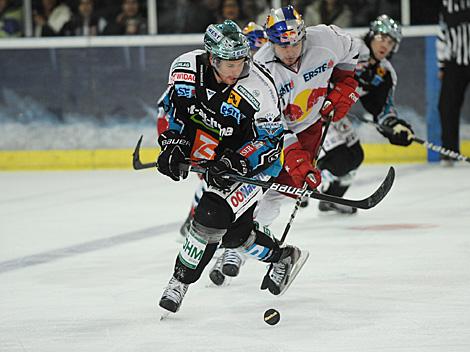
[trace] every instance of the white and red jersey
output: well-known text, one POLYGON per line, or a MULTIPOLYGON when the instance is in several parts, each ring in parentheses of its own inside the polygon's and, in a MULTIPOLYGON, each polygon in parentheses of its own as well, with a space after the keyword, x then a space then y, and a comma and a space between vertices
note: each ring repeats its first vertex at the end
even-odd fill
MULTIPOLYGON (((329 91, 329 85, 340 81, 347 76, 353 76, 357 62, 359 47, 350 35, 334 25, 319 25, 306 28, 306 37, 303 43, 302 56, 297 70, 287 67, 275 56, 273 44, 269 43, 264 46, 255 54, 254 59, 267 67, 273 75, 281 101, 281 108, 289 130, 296 134, 303 131, 317 122, 321 117, 319 112, 329 91)), ((284 141, 286 147, 296 141, 288 138, 284 141)))

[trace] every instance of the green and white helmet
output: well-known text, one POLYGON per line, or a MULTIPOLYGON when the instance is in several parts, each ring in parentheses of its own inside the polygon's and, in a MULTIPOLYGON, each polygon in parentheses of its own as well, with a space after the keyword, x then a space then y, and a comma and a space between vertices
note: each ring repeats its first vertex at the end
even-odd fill
POLYGON ((236 60, 249 57, 249 53, 250 47, 247 39, 238 25, 234 22, 230 20, 226 20, 221 24, 212 24, 207 27, 204 37, 204 41, 205 49, 214 56, 223 60, 236 60))
POLYGON ((379 16, 373 21, 371 23, 369 28, 368 39, 372 40, 373 36, 379 34, 384 34, 390 36, 396 43, 393 50, 395 54, 398 50, 399 45, 401 41, 402 37, 401 25, 396 21, 387 15, 384 14, 379 16))

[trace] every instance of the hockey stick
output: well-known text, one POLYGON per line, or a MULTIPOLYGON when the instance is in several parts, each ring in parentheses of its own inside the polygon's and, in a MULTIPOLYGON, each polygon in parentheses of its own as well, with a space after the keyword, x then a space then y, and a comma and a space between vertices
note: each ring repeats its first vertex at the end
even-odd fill
MULTIPOLYGON (((360 200, 351 200, 321 193, 306 189, 299 188, 270 181, 264 181, 234 174, 225 174, 220 176, 228 180, 259 186, 264 189, 269 189, 295 196, 303 196, 362 209, 370 209, 380 203, 390 190, 394 182, 395 172, 394 168, 390 167, 386 176, 381 184, 372 195, 360 200)), ((137 144, 133 154, 133 165, 134 169, 138 170, 156 167, 156 162, 144 163, 140 162, 140 148, 142 135, 137 144)), ((202 174, 206 173, 206 169, 198 165, 182 164, 180 166, 182 170, 202 174)))
MULTIPOLYGON (((470 158, 454 151, 450 150, 438 145, 433 144, 433 143, 426 140, 421 139, 413 135, 411 139, 412 141, 425 146, 426 148, 455 160, 461 161, 465 161, 470 163, 470 158)), ((347 114, 350 116, 362 122, 367 123, 376 127, 377 128, 387 132, 393 134, 393 130, 391 127, 383 126, 376 122, 371 120, 366 119, 365 117, 353 114, 347 114)))
MULTIPOLYGON (((284 242, 295 218, 299 208, 302 201, 302 197, 297 197, 297 199, 293 211, 292 211, 288 222, 285 228, 281 237, 280 241, 277 242, 280 247, 284 242)), ((332 119, 332 115, 327 120, 317 152, 316 156, 314 160, 316 161, 322 147, 332 119)), ((263 279, 260 287, 262 290, 267 289, 270 277, 269 276, 275 264, 271 263, 263 279)), ((307 189, 308 185, 306 181, 303 186, 303 189, 307 189)))

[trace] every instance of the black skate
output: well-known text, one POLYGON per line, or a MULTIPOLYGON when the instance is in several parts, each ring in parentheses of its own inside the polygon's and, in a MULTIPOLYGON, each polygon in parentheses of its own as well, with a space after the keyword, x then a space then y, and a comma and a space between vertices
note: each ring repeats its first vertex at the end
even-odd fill
POLYGON ((179 310, 189 285, 181 282, 176 279, 177 278, 172 277, 169 282, 168 286, 164 291, 159 303, 159 306, 170 312, 175 313, 179 310))
POLYGON ((236 249, 227 248, 221 256, 217 260, 209 275, 210 278, 213 283, 218 286, 222 286, 225 282, 226 276, 231 277, 235 277, 239 275, 240 267, 245 263, 245 256, 236 249))
POLYGON ((356 214, 357 212, 357 208, 347 206, 339 204, 329 202, 325 201, 320 201, 319 204, 318 209, 319 207, 320 212, 328 212, 332 211, 341 214, 345 214, 349 215, 356 214))
POLYGON ((281 258, 277 263, 273 263, 272 271, 270 269, 269 275, 265 275, 261 287, 262 290, 267 289, 274 295, 282 295, 289 287, 305 263, 309 256, 309 252, 305 250, 301 250, 294 246, 286 246, 283 250, 281 258))
POLYGON ((244 264, 245 260, 244 256, 236 249, 226 248, 223 254, 222 269, 222 273, 227 276, 234 277, 238 276, 240 269, 240 267, 244 264))

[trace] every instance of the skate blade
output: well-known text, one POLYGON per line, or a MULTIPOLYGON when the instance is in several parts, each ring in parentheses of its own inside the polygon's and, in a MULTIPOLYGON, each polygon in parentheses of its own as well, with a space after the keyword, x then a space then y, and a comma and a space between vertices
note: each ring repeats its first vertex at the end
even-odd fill
POLYGON ((159 308, 161 313, 160 320, 161 321, 167 320, 171 315, 176 314, 174 313, 160 307, 159 308))
POLYGON ((294 268, 291 273, 288 281, 281 292, 280 292, 278 296, 280 296, 284 294, 290 286, 302 268, 309 257, 309 251, 305 250, 302 250, 301 255, 301 256, 295 265, 294 268))

